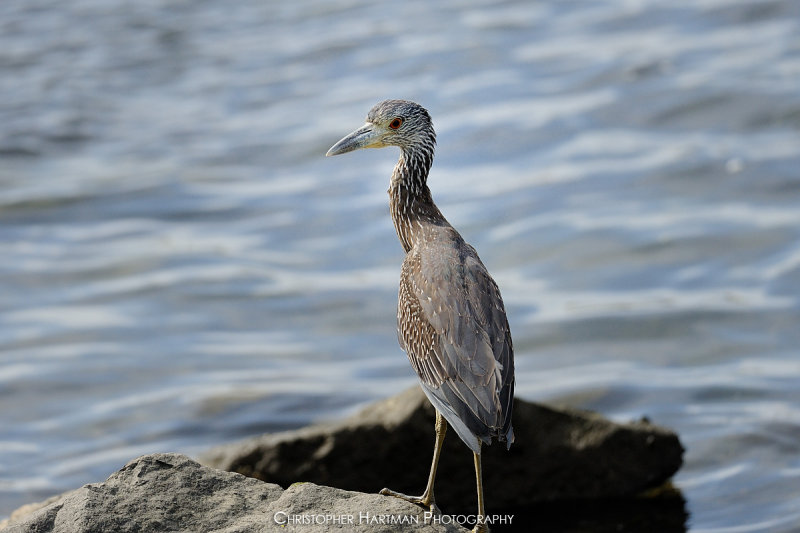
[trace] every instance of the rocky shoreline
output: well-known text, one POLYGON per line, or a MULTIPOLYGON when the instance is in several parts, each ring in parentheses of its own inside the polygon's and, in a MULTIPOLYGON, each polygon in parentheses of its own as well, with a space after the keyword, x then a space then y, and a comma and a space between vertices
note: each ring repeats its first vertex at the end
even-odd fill
MULTIPOLYGON (((436 485, 437 502, 445 515, 434 519, 423 508, 376 494, 384 486, 410 493, 419 493, 427 477, 433 440, 433 410, 417 387, 380 402, 343 421, 257 437, 209 450, 198 462, 179 454, 153 454, 134 459, 102 483, 92 484, 17 510, 0 528, 5 533, 148 532, 181 531, 193 532, 334 531, 462 531, 474 523, 474 481, 470 453, 453 433, 446 438, 436 485)), ((515 400, 514 422, 517 441, 508 452, 501 445, 484 448, 484 482, 487 498, 487 512, 497 521, 492 530, 508 530, 530 520, 531 509, 563 508, 559 502, 583 502, 579 508, 591 508, 593 502, 635 502, 636 509, 645 505, 641 495, 662 489, 682 463, 683 448, 676 434, 643 420, 626 424, 612 422, 594 413, 515 400)), ((685 514, 680 498, 671 497, 675 526, 678 531, 685 514)))

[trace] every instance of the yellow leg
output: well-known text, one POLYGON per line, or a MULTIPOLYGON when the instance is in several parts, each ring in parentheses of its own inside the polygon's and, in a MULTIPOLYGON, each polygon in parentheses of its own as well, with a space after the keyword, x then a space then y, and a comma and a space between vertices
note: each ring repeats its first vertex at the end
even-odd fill
POLYGON ((476 477, 477 490, 478 508, 477 523, 473 529, 473 533, 489 533, 489 528, 484 522, 485 518, 484 499, 483 494, 481 456, 480 453, 473 453, 476 477))
POLYGON ((443 442, 447 428, 447 423, 437 409, 436 414, 435 430, 436 434, 432 463, 426 488, 421 496, 410 496, 385 488, 380 491, 380 494, 392 496, 403 499, 412 503, 424 505, 429 507, 430 511, 439 514, 441 513, 435 502, 434 489, 434 484, 440 455, 443 442))

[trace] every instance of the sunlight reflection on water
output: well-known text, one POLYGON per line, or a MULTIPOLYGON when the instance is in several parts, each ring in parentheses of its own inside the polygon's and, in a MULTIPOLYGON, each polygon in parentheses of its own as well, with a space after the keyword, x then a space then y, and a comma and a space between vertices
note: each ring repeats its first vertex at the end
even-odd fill
POLYGON ((433 114, 440 144, 429 184, 443 212, 478 250, 503 291, 515 340, 520 397, 568 402, 623 420, 645 416, 677 430, 687 448, 686 464, 675 480, 687 498, 691 531, 790 531, 798 528, 798 431, 800 212, 797 208, 800 114, 797 3, 783 1, 559 2, 407 2, 390 13, 374 2, 138 3, 112 7, 96 0, 65 4, 8 0, 0 5, 0 63, 9 74, 0 78, 0 241, 4 253, 0 268, 0 402, 11 406, 0 414, 0 516, 21 504, 103 478, 139 453, 173 450, 195 453, 218 443, 338 416, 415 383, 394 336, 396 285, 402 254, 388 216, 386 189, 395 154, 372 150, 335 160, 322 157, 330 144, 359 125, 370 106, 385 97, 406 97, 422 102, 433 114), (399 15, 413 17, 415 25, 396 24, 399 15))

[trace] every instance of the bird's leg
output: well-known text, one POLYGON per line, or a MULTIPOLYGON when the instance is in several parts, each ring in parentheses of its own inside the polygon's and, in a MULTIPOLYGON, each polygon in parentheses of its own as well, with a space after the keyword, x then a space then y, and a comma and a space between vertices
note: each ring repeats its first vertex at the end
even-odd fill
POLYGON ((485 522, 485 515, 483 491, 482 474, 480 447, 481 443, 479 442, 479 453, 473 453, 476 476, 478 507, 478 513, 475 526, 472 531, 474 533, 489 533, 488 525, 485 522))
POLYGON ((442 514, 435 502, 434 489, 434 485, 438 464, 443 442, 447 428, 447 424, 445 420, 437 409, 436 414, 435 430, 436 436, 432 463, 426 488, 422 495, 417 497, 407 495, 385 488, 380 491, 380 494, 393 496, 410 502, 416 504, 420 504, 429 507, 430 511, 436 514, 442 514))

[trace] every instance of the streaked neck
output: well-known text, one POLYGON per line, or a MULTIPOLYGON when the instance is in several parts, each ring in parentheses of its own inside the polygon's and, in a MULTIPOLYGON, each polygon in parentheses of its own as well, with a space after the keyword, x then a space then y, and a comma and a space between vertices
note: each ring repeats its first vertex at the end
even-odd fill
POLYGON ((399 239, 406 252, 427 235, 426 229, 432 226, 449 225, 433 201, 430 191, 427 185, 427 179, 433 158, 433 152, 413 151, 403 150, 392 175, 389 191, 391 216, 399 239))

